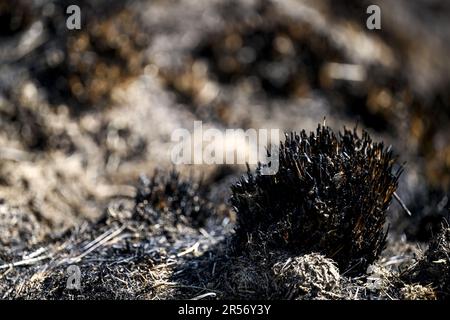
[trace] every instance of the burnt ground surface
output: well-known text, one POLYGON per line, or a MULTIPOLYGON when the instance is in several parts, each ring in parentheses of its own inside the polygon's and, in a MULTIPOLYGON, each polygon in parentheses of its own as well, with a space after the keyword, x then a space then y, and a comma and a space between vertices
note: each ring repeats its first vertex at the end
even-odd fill
POLYGON ((383 30, 369 31, 365 26, 367 1, 260 1, 256 0, 142 1, 78 1, 83 17, 82 30, 70 31, 65 27, 65 7, 74 1, 0 0, 0 299, 177 299, 181 298, 304 299, 449 299, 449 223, 450 155, 449 4, 445 1, 369 1, 381 5, 383 30), (392 200, 387 216, 387 245, 375 262, 358 275, 338 267, 334 260, 315 252, 296 256, 282 250, 238 253, 232 249, 237 216, 229 202, 231 185, 246 171, 242 166, 177 166, 175 172, 170 159, 170 134, 177 128, 192 129, 195 119, 212 128, 279 128, 284 131, 314 130, 324 117, 334 130, 357 126, 368 131, 374 140, 390 145, 406 168, 398 183, 397 193, 413 214, 409 218, 397 202, 392 200), (80 289, 71 289, 71 272, 69 266, 77 266, 81 272, 80 289))

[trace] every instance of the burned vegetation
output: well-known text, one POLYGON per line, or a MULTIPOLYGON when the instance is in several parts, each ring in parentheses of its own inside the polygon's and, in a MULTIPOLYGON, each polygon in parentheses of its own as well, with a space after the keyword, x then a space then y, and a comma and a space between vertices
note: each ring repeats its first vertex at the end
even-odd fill
MULTIPOLYGON (((345 299, 353 296, 354 278, 366 278, 368 266, 376 263, 386 245, 387 229, 385 225, 387 212, 402 170, 391 150, 380 143, 373 142, 368 133, 358 134, 356 128, 335 134, 329 127, 319 125, 316 132, 286 133, 286 139, 279 147, 279 170, 273 175, 263 175, 262 164, 231 186, 231 203, 237 214, 237 225, 234 234, 208 252, 184 265, 181 276, 173 279, 187 286, 204 287, 221 293, 221 298, 256 299, 345 299)), ((383 271, 387 280, 382 290, 392 291, 399 296, 404 285, 393 272, 383 271)), ((185 290, 178 294, 183 298, 194 296, 194 292, 185 290)))
POLYGON ((431 286, 435 288, 435 292, 438 298, 446 299, 450 299, 450 229, 447 222, 447 227, 443 227, 446 223, 443 223, 440 232, 437 233, 430 243, 428 248, 423 258, 415 265, 404 274, 404 280, 426 286, 431 286))
MULTIPOLYGON (((209 228, 210 238, 202 237, 198 226, 205 225, 206 219, 214 212, 199 185, 191 179, 181 177, 178 173, 158 171, 149 177, 142 177, 138 187, 135 199, 113 201, 98 221, 81 225, 51 239, 32 240, 33 230, 25 229, 26 225, 22 222, 22 238, 29 245, 25 248, 18 248, 12 244, 6 247, 0 246, 0 270, 12 268, 0 283, 0 293, 5 298, 88 299, 157 299, 170 297, 175 284, 168 281, 174 267, 185 263, 191 256, 192 246, 201 252, 211 245, 215 230, 209 228), (81 287, 73 290, 67 290, 67 268, 71 265, 75 265, 81 269, 81 287), (30 254, 37 259, 26 258, 30 254), (20 268, 19 264, 27 267, 20 268)), ((6 207, 0 206, 0 215, 4 214, 6 207)), ((8 237, 9 230, 0 229, 8 237)), ((0 244, 4 244, 4 239, 0 236, 0 244)), ((14 216, 11 223, 18 219, 14 216)))
POLYGON ((352 272, 364 272, 369 264, 373 262, 384 248, 386 237, 385 223, 387 211, 401 172, 401 166, 394 172, 395 158, 389 148, 387 150, 382 143, 375 143, 365 131, 360 138, 355 129, 351 131, 346 129, 337 135, 329 127, 319 126, 315 133, 307 134, 304 130, 299 134, 295 133, 287 134, 285 143, 281 144, 279 155, 279 171, 274 175, 261 175, 261 166, 233 186, 231 202, 237 212, 236 247, 238 251, 248 249, 262 251, 277 249, 287 250, 295 254, 317 252, 335 260, 343 271, 348 270, 352 272))
MULTIPOLYGON (((66 29, 66 9, 73 1, 0 1, 0 299, 449 299, 449 199, 450 177, 449 114, 448 44, 441 48, 433 35, 440 22, 435 20, 425 33, 410 32, 423 25, 415 19, 397 29, 398 11, 383 10, 383 32, 367 32, 365 23, 355 22, 365 11, 364 2, 352 10, 341 2, 321 1, 136 1, 78 0, 82 13, 82 30, 66 29), (262 175, 262 166, 242 177, 238 166, 209 169, 192 165, 192 177, 170 170, 172 163, 166 154, 172 129, 189 127, 196 119, 213 128, 250 128, 311 129, 324 114, 337 126, 357 121, 377 138, 391 144, 408 165, 405 175, 390 149, 353 129, 336 133, 322 125, 314 132, 289 133, 280 148, 280 170, 273 176, 262 175), (81 269, 80 288, 67 288, 68 267, 75 265, 81 269), (408 218, 396 204, 390 204, 398 183, 398 192, 413 215, 408 218), (138 175, 151 172, 157 167, 162 169, 137 180, 138 175), (416 47, 417 37, 424 45, 416 47)), ((427 9, 404 2, 398 8, 426 17, 427 9)))
POLYGON ((134 199, 112 201, 99 221, 80 226, 60 235, 31 242, 27 249, 6 247, 0 251, 0 268, 13 268, 1 283, 0 292, 7 298, 92 299, 184 299, 193 297, 247 299, 382 299, 386 296, 405 299, 431 299, 448 297, 448 279, 441 279, 449 270, 448 230, 444 230, 430 245, 423 258, 409 264, 403 273, 388 269, 382 253, 386 240, 387 232, 385 227, 386 213, 402 169, 396 162, 392 152, 380 143, 373 142, 365 131, 361 136, 354 129, 335 134, 329 127, 319 126, 315 132, 290 133, 280 147, 280 166, 276 175, 261 175, 261 166, 232 186, 231 202, 237 213, 237 223, 234 234, 229 218, 217 214, 218 203, 211 201, 202 185, 190 178, 184 178, 175 171, 156 171, 151 177, 141 176, 134 199), (67 267, 74 264, 82 270, 82 287, 74 290, 67 290, 67 267), (374 289, 370 280, 379 277, 380 287, 374 289))
POLYGON ((152 224, 156 224, 160 218, 165 220, 164 225, 174 225, 182 223, 199 227, 203 226, 211 215, 212 205, 206 198, 199 185, 191 180, 183 180, 176 171, 171 171, 168 176, 155 173, 152 178, 141 177, 136 199, 137 204, 135 212, 139 218, 147 221, 152 224))

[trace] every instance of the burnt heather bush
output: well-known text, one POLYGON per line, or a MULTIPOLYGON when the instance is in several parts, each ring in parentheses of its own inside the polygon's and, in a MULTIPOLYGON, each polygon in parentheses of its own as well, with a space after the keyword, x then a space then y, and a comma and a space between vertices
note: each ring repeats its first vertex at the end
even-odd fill
POLYGON ((317 252, 335 260, 343 272, 364 272, 369 264, 373 262, 384 248, 387 233, 384 227, 386 212, 396 188, 402 168, 393 173, 393 167, 396 160, 389 148, 385 149, 383 143, 374 143, 367 132, 363 132, 360 138, 356 130, 345 130, 337 135, 328 127, 319 125, 315 133, 307 134, 304 130, 300 134, 294 133, 286 134, 286 141, 280 145, 279 171, 274 175, 262 175, 260 165, 253 174, 250 170, 247 176, 240 179, 232 188, 231 202, 237 213, 236 246, 237 251, 246 249, 263 250, 282 249, 297 254, 317 252))

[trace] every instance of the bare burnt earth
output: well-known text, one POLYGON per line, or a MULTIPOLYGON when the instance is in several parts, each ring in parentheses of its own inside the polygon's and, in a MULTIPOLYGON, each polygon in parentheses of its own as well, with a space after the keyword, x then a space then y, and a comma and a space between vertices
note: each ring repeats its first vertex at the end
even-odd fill
POLYGON ((65 9, 72 1, 0 0, 0 299, 365 299, 446 300, 450 295, 450 207, 450 71, 450 5, 445 1, 268 1, 262 0, 78 1, 83 17, 82 30, 67 30, 65 9), (174 165, 170 159, 171 133, 180 127, 190 130, 198 119, 208 128, 277 128, 288 134, 281 137, 279 172, 273 176, 261 176, 261 168, 236 165, 174 165), (377 3, 382 9, 382 30, 369 31, 366 27, 366 6, 377 3), (72 277, 75 269, 80 271, 79 282, 72 277))

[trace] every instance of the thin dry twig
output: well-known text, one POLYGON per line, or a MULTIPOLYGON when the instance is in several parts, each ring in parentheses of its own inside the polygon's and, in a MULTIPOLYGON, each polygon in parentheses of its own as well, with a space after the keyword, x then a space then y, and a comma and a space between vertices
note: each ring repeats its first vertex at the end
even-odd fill
POLYGON ((81 261, 84 257, 93 251, 102 246, 120 234, 126 227, 125 225, 124 225, 112 232, 109 231, 109 230, 97 238, 92 242, 87 245, 88 249, 81 254, 75 257, 68 260, 69 263, 77 263, 81 261), (109 235, 105 236, 106 233, 109 233, 109 235))

